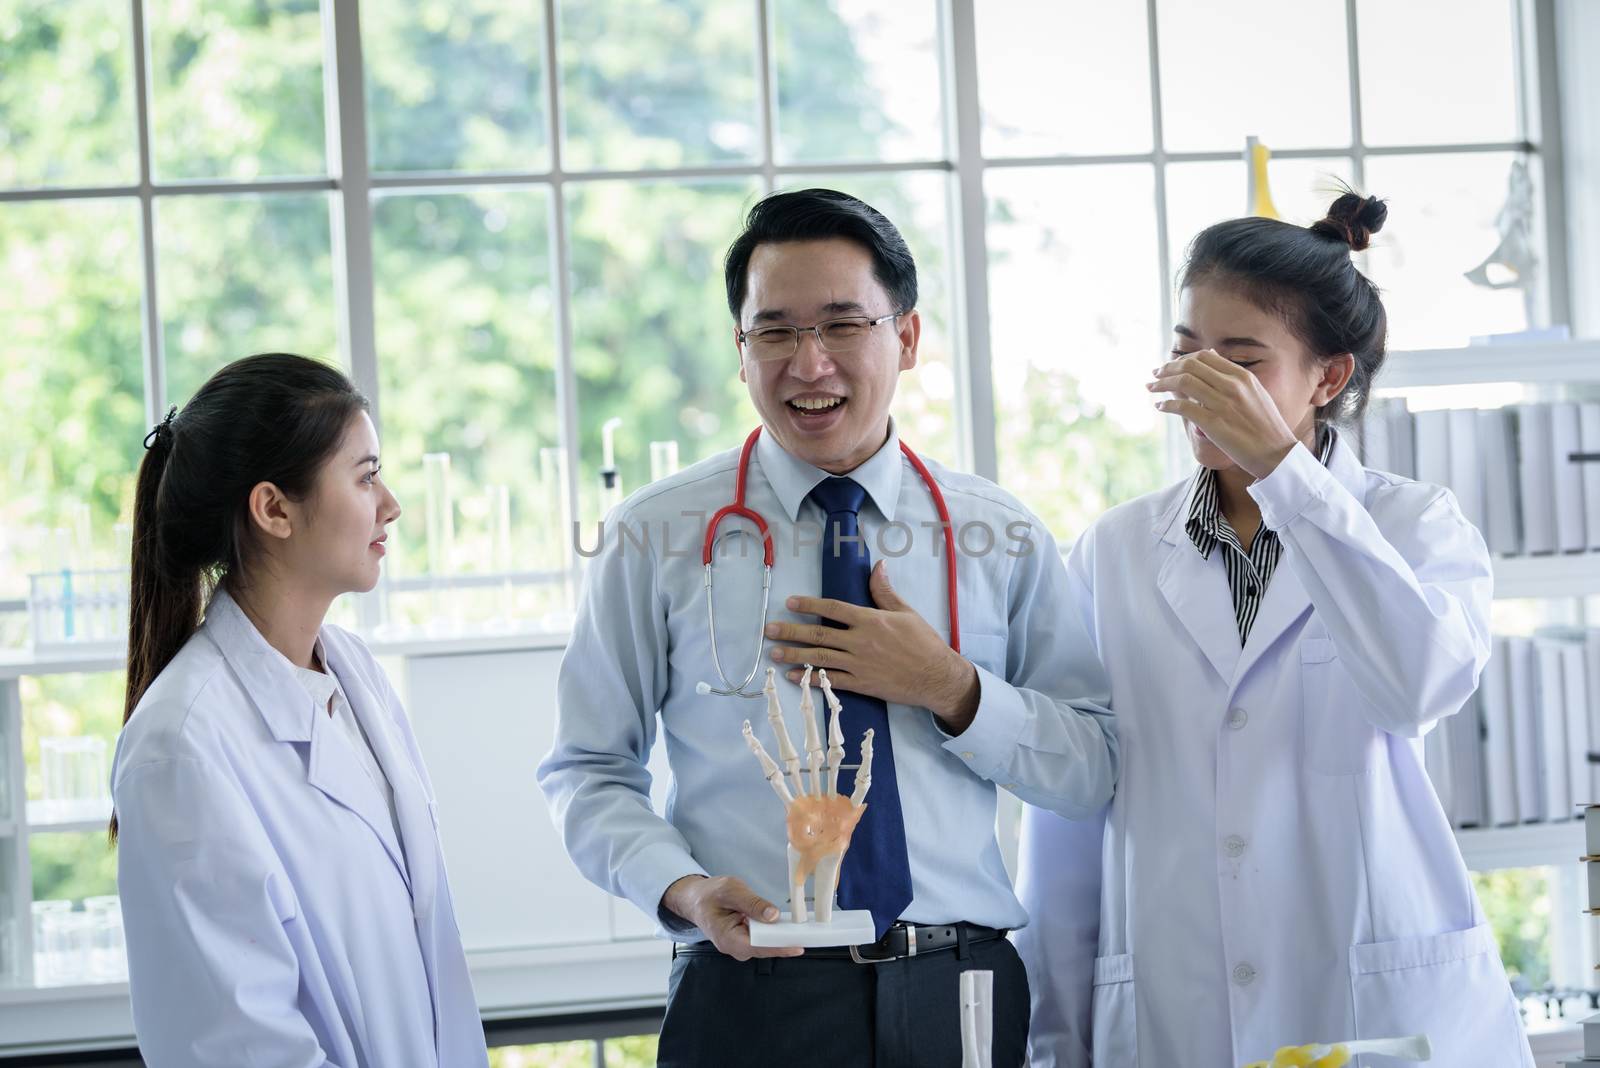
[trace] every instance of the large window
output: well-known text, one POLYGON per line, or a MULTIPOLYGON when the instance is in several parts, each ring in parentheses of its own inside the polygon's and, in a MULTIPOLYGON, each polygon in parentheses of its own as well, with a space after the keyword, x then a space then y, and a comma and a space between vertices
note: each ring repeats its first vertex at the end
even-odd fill
POLYGON ((1309 0, 1289 10, 1268 0, 1168 0, 1116 5, 988 0, 974 5, 984 160, 996 451, 1001 482, 1021 488, 1046 519, 1069 535, 1111 505, 1161 479, 1160 425, 1140 384, 1169 348, 1173 282, 1188 243, 1205 225, 1246 212, 1245 140, 1255 135, 1274 152, 1268 180, 1281 217, 1304 225, 1320 218, 1342 182, 1389 199, 1390 222, 1361 263, 1385 290, 1394 348, 1464 345, 1471 336, 1524 329, 1544 312, 1520 291, 1478 289, 1463 277, 1493 250, 1514 159, 1537 161, 1521 80, 1527 75, 1523 12, 1515 0, 1389 4, 1378 0, 1309 0), (1418 48, 1448 27, 1450 49, 1418 48))
POLYGON ((29 571, 113 560, 145 427, 224 362, 254 350, 294 350, 343 364, 377 403, 391 478, 408 510, 395 543, 394 576, 426 572, 423 452, 449 452, 457 510, 452 556, 435 551, 433 566, 474 571, 501 557, 522 570, 558 566, 551 491, 581 520, 600 516, 602 427, 620 419, 613 438, 624 491, 651 478, 650 442, 676 440, 682 464, 735 444, 756 418, 737 380, 719 259, 750 203, 770 189, 827 183, 866 196, 901 224, 922 265, 923 366, 903 379, 897 412, 909 441, 1012 486, 1067 539, 1108 505, 1154 487, 1168 474, 1163 431, 1139 383, 1167 346, 1174 275, 1196 230, 1244 209, 1243 139, 1256 134, 1273 149, 1272 192, 1286 218, 1312 221, 1342 181, 1391 198, 1391 223, 1364 262, 1388 292, 1395 346, 1442 345, 1529 325, 1542 311, 1520 291, 1476 289, 1462 276, 1491 250, 1513 162, 1538 159, 1522 96, 1528 48, 1516 0, 1405 4, 1314 0, 1290 21, 1264 0, 1164 0, 1123 5, 713 0, 382 5, 310 0, 147 4, 131 0, 18 0, 0 9, 0 258, 7 341, 0 378, 14 418, 0 496, 0 597, 23 595, 29 571), (1449 62, 1411 45, 1448 20, 1449 62), (501 513, 497 493, 510 501, 510 548, 488 553, 501 513))
MULTIPOLYGON (((1268 0, 1065 0, 564 0, 401 4, 330 0, 5 0, 0 7, 0 389, 7 415, 0 473, 0 600, 15 609, 32 572, 125 560, 133 475, 147 428, 223 363, 253 351, 293 350, 343 365, 376 403, 389 477, 406 509, 390 557, 392 580, 430 571, 560 568, 559 516, 600 517, 602 444, 609 421, 625 492, 651 479, 651 442, 676 441, 682 465, 737 444, 756 418, 738 376, 719 263, 747 208, 766 191, 824 183, 863 195, 900 224, 922 267, 923 361, 901 383, 896 412, 906 439, 928 454, 999 479, 1042 515, 1065 544, 1100 512, 1171 477, 1167 434, 1141 384, 1169 348, 1174 276, 1196 231, 1245 210, 1245 137, 1272 147, 1271 192, 1286 219, 1314 221, 1341 181, 1390 198, 1390 223, 1363 262, 1387 292, 1394 347, 1442 346, 1542 323, 1566 279, 1542 277, 1540 293, 1477 288, 1463 276, 1493 250, 1514 163, 1529 166, 1535 212, 1547 208, 1532 85, 1533 15, 1517 0, 1303 0, 1292 11, 1268 0), (450 550, 427 555, 424 453, 449 453, 456 505, 450 550)), ((36 734, 115 731, 116 687, 103 678, 31 693, 30 728, 36 734)), ((105 873, 64 837, 35 859, 36 897, 98 892, 105 873)))

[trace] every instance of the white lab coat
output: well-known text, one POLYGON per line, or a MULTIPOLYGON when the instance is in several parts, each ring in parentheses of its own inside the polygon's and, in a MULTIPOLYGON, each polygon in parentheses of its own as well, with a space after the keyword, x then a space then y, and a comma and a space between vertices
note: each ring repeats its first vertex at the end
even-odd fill
POLYGON ((367 648, 352 634, 328 625, 320 631, 329 669, 337 676, 394 791, 400 838, 385 799, 358 760, 349 738, 314 701, 225 591, 216 592, 204 624, 145 692, 119 741, 112 779, 120 828, 119 871, 135 1028, 145 1061, 161 1068, 357 1068, 461 1068, 488 1064, 484 1038, 447 886, 432 790, 399 700, 367 648))
MULTIPOLYGON (((1250 490, 1285 549, 1242 651, 1220 551, 1204 560, 1185 533, 1190 480, 1112 510, 1085 534, 1068 559, 1075 599, 1108 673, 1122 739, 1122 773, 1098 851, 1099 829, 1030 809, 1025 819, 1024 899, 1033 923, 1020 937, 1035 995, 1034 1068, 1090 1064, 1106 1068, 1223 1068, 1269 1057, 1280 1045, 1427 1033, 1436 1063, 1456 1068, 1533 1067, 1498 951, 1443 811, 1423 769, 1421 735, 1467 703, 1489 654, 1488 611, 1493 577, 1484 542, 1445 489, 1365 469, 1341 439, 1324 469, 1303 445, 1250 490), (1099 855, 1101 879, 1083 877, 1099 855)), ((1398 1062, 1366 1057, 1362 1068, 1398 1062)))

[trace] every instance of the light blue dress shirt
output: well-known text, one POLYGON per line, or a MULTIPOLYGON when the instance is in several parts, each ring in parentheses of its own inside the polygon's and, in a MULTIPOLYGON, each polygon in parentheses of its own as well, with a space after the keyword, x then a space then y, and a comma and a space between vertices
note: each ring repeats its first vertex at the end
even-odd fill
MULTIPOLYGON (((784 810, 740 736, 745 718, 775 754, 764 701, 695 693, 700 680, 721 687, 710 653, 701 547, 706 519, 733 499, 739 451, 731 449, 636 492, 608 517, 599 552, 590 560, 574 632, 560 670, 556 741, 537 774, 566 847, 584 876, 666 925, 676 919, 658 908, 668 886, 689 874, 733 875, 780 906, 788 899, 784 810), (652 811, 647 761, 660 728, 673 778, 665 813, 652 811)), ((924 460, 942 490, 956 531, 961 652, 977 666, 981 694, 975 721, 958 737, 943 732, 928 709, 889 704, 914 895, 902 918, 921 925, 963 921, 1007 929, 1028 920, 1007 876, 995 832, 997 787, 1070 818, 1094 815, 1110 800, 1117 777, 1117 741, 1104 677, 1081 625, 1057 545, 1038 518, 990 481, 924 460)), ((859 522, 873 560, 884 560, 895 592, 944 637, 949 633, 944 539, 930 490, 902 454, 892 424, 889 440, 850 475, 868 491, 859 522)), ((829 474, 793 457, 764 432, 748 467, 747 504, 766 518, 774 541, 770 619, 814 623, 785 609, 788 595, 819 596, 823 513, 806 495, 829 474)), ((718 531, 714 588, 719 650, 728 677, 737 684, 749 669, 760 634, 762 552, 754 524, 730 516, 718 531)), ((798 688, 779 672, 776 684, 796 746, 803 750, 798 688)), ((759 689, 771 659, 765 652, 751 689, 759 689)), ((855 762, 860 738, 846 738, 846 762, 855 762)), ((668 935, 704 937, 673 923, 668 935)), ((581 544, 597 545, 592 529, 581 544)))

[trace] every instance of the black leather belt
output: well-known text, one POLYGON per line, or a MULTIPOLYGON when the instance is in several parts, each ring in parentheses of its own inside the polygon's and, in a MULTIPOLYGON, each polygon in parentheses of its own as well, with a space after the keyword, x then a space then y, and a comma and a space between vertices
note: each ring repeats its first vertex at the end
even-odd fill
MULTIPOLYGON (((1008 931, 963 922, 938 925, 916 925, 901 921, 891 926, 884 936, 876 942, 861 946, 808 948, 801 959, 849 959, 861 964, 878 963, 911 958, 956 948, 969 944, 996 940, 1005 937, 1008 931)), ((710 941, 688 944, 674 944, 672 956, 723 956, 710 941)))

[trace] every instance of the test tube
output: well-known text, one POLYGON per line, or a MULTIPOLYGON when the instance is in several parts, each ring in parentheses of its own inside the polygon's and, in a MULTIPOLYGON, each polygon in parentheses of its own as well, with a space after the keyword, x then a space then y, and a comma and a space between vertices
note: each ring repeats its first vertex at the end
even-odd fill
POLYGON ((83 640, 90 637, 93 602, 90 585, 84 572, 92 566, 90 550, 90 509, 86 501, 68 500, 62 506, 65 538, 58 543, 65 555, 62 568, 63 582, 63 610, 64 636, 70 640, 83 640))
POLYGON ((499 589, 499 601, 498 618, 508 623, 512 615, 513 590, 510 574, 512 569, 511 550, 510 491, 505 484, 491 484, 486 489, 486 512, 490 538, 490 568, 502 578, 499 589))
POLYGON ((126 957, 120 899, 116 894, 84 899, 84 908, 88 918, 90 944, 87 976, 90 980, 100 982, 114 982, 126 979, 126 957))
POLYGON ((450 457, 448 453, 428 453, 423 456, 425 487, 426 551, 429 575, 436 577, 448 574, 451 568, 454 545, 454 526, 450 479, 450 457))
POLYGON ((72 903, 67 900, 32 901, 31 910, 33 927, 34 977, 36 985, 45 986, 59 983, 68 968, 64 959, 64 937, 63 926, 65 917, 71 913, 72 903))
POLYGON ((622 425, 621 418, 613 417, 605 422, 602 427, 602 468, 600 474, 602 486, 601 501, 601 515, 608 515, 623 500, 623 491, 619 472, 616 466, 615 451, 615 433, 622 425))
POLYGON ((120 640, 125 639, 127 625, 129 621, 131 594, 131 553, 132 531, 131 524, 118 522, 112 526, 113 543, 111 595, 108 607, 108 635, 120 640))
POLYGON ((559 612, 570 613, 575 603, 572 539, 574 535, 571 506, 568 494, 569 462, 567 451, 559 446, 540 449, 540 478, 542 497, 543 550, 540 563, 542 567, 563 572, 561 584, 563 600, 559 612))
POLYGON ((677 472, 679 468, 678 443, 674 440, 652 441, 649 445, 652 483, 677 472))
POLYGON ((73 576, 74 558, 70 528, 58 527, 52 530, 52 540, 57 552, 59 564, 57 568, 60 580, 57 608, 58 614, 52 622, 52 631, 56 630, 55 624, 59 622, 59 632, 52 634, 52 640, 71 641, 76 637, 75 605, 73 576))
POLYGON ((454 515, 450 473, 450 457, 448 453, 428 453, 424 455, 426 550, 428 573, 428 614, 426 628, 437 633, 452 628, 456 621, 453 601, 445 588, 454 558, 454 515))

